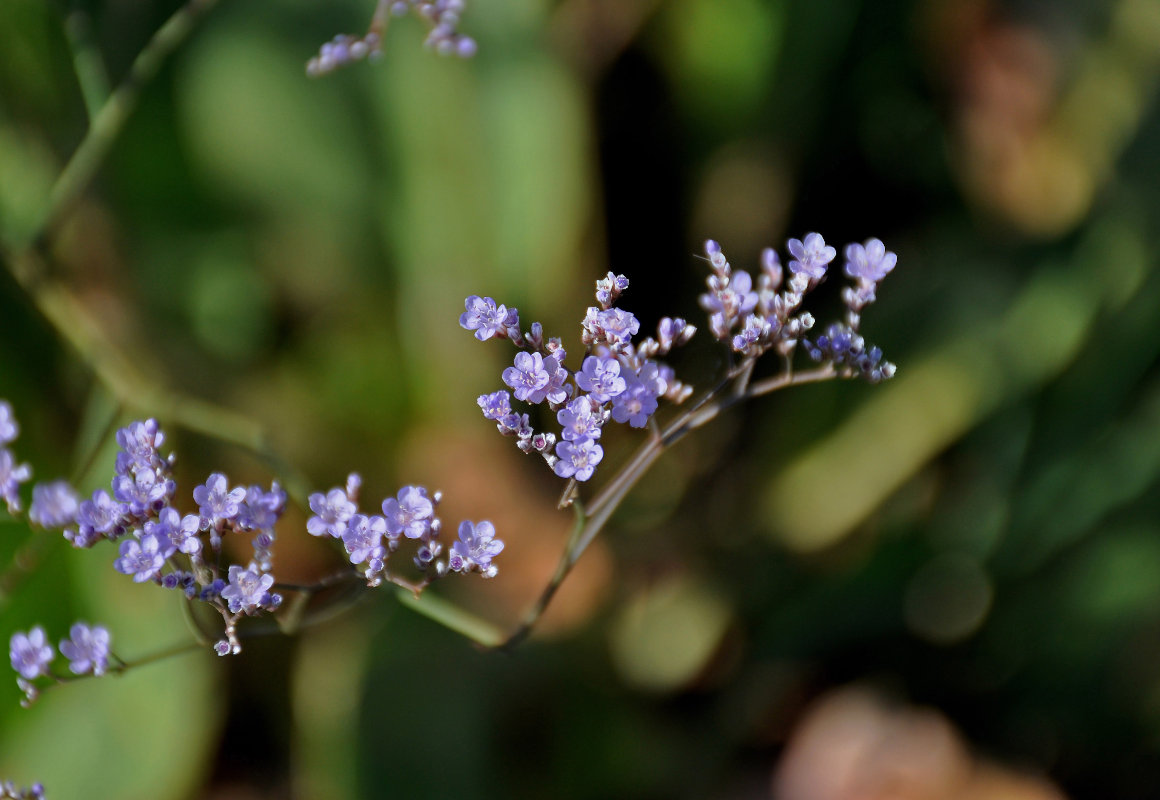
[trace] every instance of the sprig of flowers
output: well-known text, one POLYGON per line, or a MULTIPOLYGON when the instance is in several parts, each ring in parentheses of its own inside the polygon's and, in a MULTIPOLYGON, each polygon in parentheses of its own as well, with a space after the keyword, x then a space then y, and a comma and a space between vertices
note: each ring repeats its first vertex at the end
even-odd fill
MULTIPOLYGON (((442 495, 409 485, 381 503, 383 516, 364 516, 358 507, 361 479, 353 472, 344 487, 309 496, 308 534, 341 539, 352 567, 311 587, 280 587, 273 574, 275 530, 288 498, 276 481, 269 486, 231 486, 226 474, 213 473, 191 493, 197 512, 182 514, 176 507, 177 484, 173 477, 174 456, 160 453, 166 437, 155 419, 132 422, 115 433, 118 449, 110 493, 100 488, 83 502, 66 480, 34 485, 28 520, 39 527, 63 529, 64 538, 77 548, 92 548, 104 540, 119 545, 113 568, 138 583, 179 591, 187 601, 204 603, 220 613, 224 634, 212 647, 219 656, 241 652, 238 624, 245 617, 276 613, 282 605, 284 590, 310 592, 341 579, 364 579, 371 588, 389 581, 417 594, 433 581, 450 573, 495 576, 498 568, 491 562, 505 547, 490 522, 462 522, 449 560, 439 558, 445 549, 438 539, 442 524, 435 513, 442 495), (391 574, 386 567, 401 540, 416 540, 414 563, 423 574, 418 583, 391 574), (248 536, 253 554, 247 563, 227 563, 225 539, 248 536)), ((9 656, 28 705, 38 697, 44 677, 60 683, 67 679, 50 672, 56 653, 40 626, 12 635, 9 656)), ((73 674, 99 676, 112 669, 120 671, 130 665, 118 659, 112 668, 109 630, 78 622, 60 648, 73 674)), ((20 512, 19 486, 32 472, 24 465, 8 471, 4 491, 11 513, 20 512)), ((7 446, 20 432, 9 403, 0 400, 0 442, 7 446)), ((0 465, 16 463, 7 447, 0 449, 0 465)))
POLYGON ((490 297, 469 296, 459 324, 481 341, 505 337, 521 350, 500 377, 512 392, 502 390, 476 398, 485 418, 495 421, 499 433, 516 439, 517 448, 526 453, 539 453, 558 476, 580 482, 589 480, 604 457, 599 440, 609 420, 636 428, 645 428, 663 398, 680 404, 693 390, 677 380, 671 368, 653 359, 690 340, 696 329, 682 319, 664 318, 658 326, 657 335, 635 344, 633 340, 640 330, 639 320, 631 313, 614 305, 630 285, 627 277, 610 272, 595 285, 597 305, 587 308, 581 324, 581 340, 586 349, 580 370, 570 371, 565 365, 567 354, 560 338, 544 339, 541 323, 533 323, 527 333, 521 333, 518 311, 497 303, 490 297), (546 402, 555 413, 560 432, 536 432, 527 414, 512 410, 512 399, 532 405, 546 402))
POLYGON ((478 50, 475 40, 459 32, 458 27, 466 5, 465 0, 378 0, 368 31, 360 36, 340 34, 321 46, 319 53, 310 59, 306 67, 307 76, 318 77, 357 61, 376 60, 381 57, 385 33, 391 19, 413 14, 427 25, 428 31, 423 45, 441 55, 471 58, 478 50))
MULTIPOLYGON (((697 330, 683 319, 667 317, 658 322, 656 337, 633 343, 641 324, 632 313, 614 306, 629 286, 627 277, 610 272, 595 284, 597 305, 587 308, 581 324, 581 341, 586 350, 578 371, 565 366, 566 352, 559 338, 544 339, 541 324, 533 323, 528 333, 521 333, 518 311, 487 297, 469 296, 458 322, 478 340, 509 339, 520 351, 501 377, 512 393, 503 390, 479 396, 476 402, 502 435, 514 437, 521 452, 538 452, 558 476, 580 482, 589 481, 605 455, 599 440, 608 420, 644 429, 664 398, 678 404, 689 398, 693 389, 677 380, 673 369, 653 357, 667 355, 673 347, 687 343, 697 330), (527 413, 513 410, 512 399, 532 405, 546 402, 556 414, 560 432, 536 432, 527 413)), ((803 337, 816 324, 811 313, 799 311, 805 295, 824 280, 837 251, 813 232, 803 240, 789 239, 787 248, 791 254, 788 282, 775 249, 767 248, 761 256, 761 272, 755 282, 747 271, 734 271, 716 241, 708 240, 704 248, 712 271, 698 302, 709 315, 709 331, 743 359, 746 368, 771 349, 788 361, 800 342, 813 360, 832 365, 838 378, 860 376, 876 382, 893 376, 895 368, 876 347, 867 348, 858 331, 862 310, 874 300, 876 286, 893 268, 897 258, 876 239, 847 247, 845 272, 857 282, 843 294, 848 309, 845 321, 833 324, 814 342, 803 337)))

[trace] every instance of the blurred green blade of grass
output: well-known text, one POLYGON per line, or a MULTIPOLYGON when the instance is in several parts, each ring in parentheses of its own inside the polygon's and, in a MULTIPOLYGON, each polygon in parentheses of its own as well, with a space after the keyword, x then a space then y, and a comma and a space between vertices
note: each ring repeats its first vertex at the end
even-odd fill
POLYGON ((840 541, 926 463, 997 408, 1051 380, 1064 370, 1091 336, 1100 334, 1094 323, 1100 312, 1123 304, 1140 287, 1148 264, 1141 233, 1122 220, 1108 219, 1087 234, 1098 244, 1084 243, 1069 264, 1046 264, 1034 274, 1000 319, 981 321, 914 365, 901 364, 898 378, 881 388, 829 436, 820 441, 772 479, 765 494, 764 517, 771 534, 794 549, 813 552, 840 541), (833 491, 840 491, 841 502, 835 502, 833 491))

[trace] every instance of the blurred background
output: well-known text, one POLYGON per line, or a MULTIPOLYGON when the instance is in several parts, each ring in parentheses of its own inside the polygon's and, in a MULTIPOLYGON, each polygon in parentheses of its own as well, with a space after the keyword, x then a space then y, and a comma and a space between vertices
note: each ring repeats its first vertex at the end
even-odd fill
MULTIPOLYGON (((410 18, 391 24, 383 59, 308 81, 303 65, 336 32, 362 33, 373 9, 368 0, 219 2, 150 83, 88 188, 39 249, 40 273, 17 282, 54 182, 89 125, 73 59, 90 79, 118 84, 176 0, 3 0, 0 18, 0 385, 24 426, 15 450, 41 480, 72 475, 86 493, 110 480, 112 451, 84 458, 111 423, 157 415, 178 455, 182 500, 214 469, 246 484, 280 477, 239 442, 264 429, 273 450, 321 491, 360 471, 369 507, 409 482, 444 490, 443 520, 492 519, 507 543, 497 579, 436 588, 496 624, 511 626, 551 575, 571 519, 554 508, 560 482, 481 420, 474 397, 498 389, 510 346, 477 342, 455 324, 467 294, 491 295, 579 350, 579 324, 596 279, 612 268, 633 281, 623 303, 650 329, 663 314, 700 321, 701 242, 717 238, 736 268, 756 269, 760 248, 819 230, 835 246, 879 236, 900 258, 862 328, 900 368, 892 383, 807 386, 739 408, 680 444, 655 467, 566 583, 535 637, 510 655, 487 654, 383 594, 295 637, 255 640, 234 660, 200 653, 50 692, 28 712, 13 682, 0 681, 0 778, 45 782, 52 798, 782 798, 786 800, 1154 798, 1160 785, 1160 200, 1160 2, 1136 0, 495 0, 470 3, 460 29, 480 43, 472 61, 445 60, 422 50, 423 25, 410 18)), ((77 618, 109 625, 118 655, 131 659, 188 639, 178 602, 112 571, 113 548, 80 553, 10 520, 0 524, 0 636, 41 623, 56 641, 77 618)), ((304 535, 301 508, 285 517, 274 565, 281 580, 309 580, 338 566, 341 554, 304 535)), ((705 386, 724 363, 709 341, 697 341, 670 362, 685 380, 705 386)), ((839 314, 839 280, 828 281, 812 299, 821 322, 839 314)), ((605 470, 635 446, 627 434, 607 442, 605 470)))

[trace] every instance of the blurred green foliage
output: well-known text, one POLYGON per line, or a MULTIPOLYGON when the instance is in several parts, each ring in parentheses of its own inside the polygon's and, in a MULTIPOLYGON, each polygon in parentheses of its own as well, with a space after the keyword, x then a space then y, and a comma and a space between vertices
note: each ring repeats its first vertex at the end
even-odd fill
MULTIPOLYGON (((498 581, 454 597, 491 620, 510 625, 550 572, 567 526, 550 511, 558 487, 541 468, 491 440, 473 398, 497 387, 508 350, 478 345, 454 324, 466 294, 487 294, 516 307, 574 348, 592 282, 610 268, 633 280, 624 304, 650 326, 665 313, 698 319, 699 242, 717 238, 737 268, 754 268, 760 247, 819 229, 836 246, 877 235, 900 257, 863 329, 901 369, 890 385, 818 384, 751 404, 680 445, 643 483, 587 562, 596 566, 558 599, 564 621, 510 655, 486 654, 384 596, 329 625, 222 662, 205 653, 49 692, 32 711, 17 708, 17 688, 0 689, 0 777, 47 783, 52 797, 633 797, 761 797, 807 702, 851 681, 942 711, 981 754, 1049 776, 1072 797, 1151 798, 1160 782, 1160 129, 1160 7, 1152 0, 875 0, 496 0, 470 4, 462 26, 481 46, 468 63, 427 54, 417 20, 392 22, 383 60, 307 81, 303 64, 335 32, 361 30, 373 10, 366 2, 221 2, 150 82, 92 185, 43 249, 47 280, 75 304, 56 318, 12 277, 54 183, 89 124, 74 55, 99 90, 94 54, 114 86, 177 2, 6 0, 0 4, 0 241, 9 270, 0 273, 0 390, 24 424, 16 449, 42 479, 65 474, 89 491, 108 482, 110 456, 85 457, 113 419, 159 414, 179 455, 182 492, 222 468, 238 481, 271 479, 258 458, 211 435, 219 417, 183 429, 168 392, 229 408, 231 431, 261 426, 278 452, 320 490, 358 469, 372 498, 414 481, 448 490, 448 517, 493 518, 508 541, 498 581), (125 358, 109 368, 155 388, 120 401, 83 345, 93 329, 125 358)), ((76 618, 109 624, 122 657, 140 656, 186 637, 179 609, 109 570, 112 552, 76 553, 13 522, 0 522, 0 571, 32 547, 35 568, 5 572, 0 635, 41 623, 58 640, 76 618)), ((286 530, 277 567, 295 577, 316 574, 338 557, 286 530)), ((678 374, 705 384, 722 362, 703 341, 674 359, 678 374)), ((823 322, 840 305, 835 279, 816 292, 814 312, 823 322)), ((613 439, 610 460, 631 446, 613 439)))

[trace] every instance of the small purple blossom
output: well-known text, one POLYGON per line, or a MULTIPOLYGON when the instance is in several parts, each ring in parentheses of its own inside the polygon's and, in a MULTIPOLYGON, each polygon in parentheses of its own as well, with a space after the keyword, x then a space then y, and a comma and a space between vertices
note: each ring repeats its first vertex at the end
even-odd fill
POLYGON ((497 569, 490 561, 504 549, 504 542, 495 538, 495 528, 489 520, 476 523, 464 520, 458 528, 459 540, 452 545, 447 567, 454 572, 469 572, 473 567, 479 570, 485 578, 495 577, 497 569))
POLYGON ((0 497, 6 502, 9 512, 14 514, 20 510, 21 504, 19 493, 20 484, 27 481, 31 475, 31 468, 26 464, 17 465, 11 452, 5 448, 0 448, 0 497))
POLYGON ((165 438, 156 419, 150 419, 143 421, 135 421, 117 431, 116 440, 121 449, 116 460, 116 472, 122 476, 141 469, 160 469, 164 464, 157 451, 163 443, 165 438))
POLYGON ((750 352, 760 340, 771 332, 772 328, 770 321, 761 316, 751 315, 746 318, 745 326, 739 334, 733 337, 732 344, 734 351, 744 353, 750 352))
POLYGON ((246 491, 244 501, 239 509, 238 522, 245 530, 272 530, 283 512, 288 495, 275 480, 268 492, 256 485, 249 487, 246 491))
POLYGON ((32 500, 29 510, 29 519, 34 523, 45 528, 62 528, 74 523, 79 506, 79 499, 75 491, 67 481, 59 480, 44 484, 38 484, 33 487, 32 500))
POLYGON ((882 242, 876 238, 866 240, 865 245, 851 244, 845 248, 845 273, 863 283, 878 283, 893 270, 897 262, 897 255, 887 250, 882 242))
POLYGON ((387 529, 387 523, 384 517, 355 514, 348 522, 347 528, 342 538, 352 564, 357 564, 367 561, 375 551, 381 549, 381 540, 387 529))
POLYGON ((629 287, 629 279, 623 275, 617 275, 609 271, 605 278, 601 279, 596 282, 595 298, 600 305, 606 308, 614 304, 619 297, 629 287))
POLYGON ((262 574, 253 563, 244 569, 236 564, 229 567, 229 583, 221 590, 220 597, 227 601, 229 610, 233 613, 251 612, 262 606, 267 605, 273 600, 268 593, 274 582, 274 576, 268 573, 262 574))
POLYGON ((315 515, 308 520, 307 529, 310 534, 316 536, 328 535, 340 539, 345 531, 347 521, 357 511, 357 507, 350 499, 343 489, 333 488, 325 496, 320 493, 310 494, 309 505, 315 515))
POLYGON ((55 651, 48 642, 43 628, 37 625, 26 634, 18 632, 10 638, 10 659, 13 669, 28 681, 40 676, 47 674, 49 665, 55 656, 55 651))
POLYGON ((824 276, 828 265, 836 256, 836 249, 826 244, 823 237, 817 233, 809 233, 803 241, 796 239, 790 239, 787 244, 788 249, 795 259, 789 262, 789 269, 794 273, 803 273, 813 280, 818 280, 824 276))
POLYGON ((229 488, 226 476, 220 473, 212 473, 204 484, 195 488, 193 494, 194 501, 198 504, 204 527, 216 527, 222 522, 236 518, 241 504, 246 496, 246 490, 242 487, 229 488))
MULTIPOLYGON (((190 555, 196 555, 201 552, 203 544, 199 536, 201 528, 201 517, 197 514, 190 514, 181 518, 179 525, 169 533, 170 541, 183 553, 190 555)), ((166 509, 161 513, 163 514, 170 509, 166 509)))
POLYGON ((596 439, 600 437, 602 430, 602 419, 594 411, 593 404, 586 395, 573 400, 557 413, 557 419, 562 428, 561 438, 571 441, 577 441, 583 439, 596 439))
POLYGON ((630 344, 633 336, 639 331, 640 323, 632 313, 618 308, 601 309, 594 307, 588 307, 582 326, 586 335, 585 339, 598 343, 606 343, 612 350, 622 350, 630 344))
POLYGON ((612 418, 619 423, 627 423, 632 427, 641 428, 646 425, 650 416, 657 410, 658 404, 657 397, 663 394, 663 389, 657 391, 658 383, 663 384, 659 371, 653 362, 647 362, 653 366, 649 371, 642 368, 641 377, 629 376, 628 387, 625 392, 613 399, 612 418))
POLYGON ((480 341, 484 341, 498 335, 505 335, 508 326, 509 310, 503 305, 499 305, 490 297, 483 298, 472 295, 465 300, 466 311, 460 316, 459 324, 465 329, 474 332, 474 336, 480 341))
POLYGON ((18 437, 20 428, 18 423, 15 418, 11 405, 5 400, 0 400, 0 445, 4 445, 13 441, 18 437))
POLYGON ((505 369, 502 376, 505 384, 512 388, 516 399, 535 404, 541 402, 547 397, 554 403, 566 401, 563 383, 566 375, 555 356, 544 357, 539 353, 518 352, 515 357, 513 366, 505 369))
POLYGON ((477 403, 483 412, 485 418, 498 421, 511 413, 510 396, 507 391, 502 390, 489 394, 477 397, 477 403))
POLYGON ((387 531, 390 536, 404 535, 406 538, 415 539, 423 537, 430 532, 434 515, 434 505, 428 497, 426 488, 419 486, 404 486, 398 493, 397 498, 388 498, 383 501, 382 508, 386 521, 387 531))
POLYGON ((757 293, 753 292, 751 275, 744 271, 739 271, 726 279, 713 274, 707 281, 711 291, 699 296, 699 302, 703 309, 710 313, 710 326, 718 338, 724 338, 737 322, 755 308, 759 299, 757 293))
POLYGON ((75 675, 90 674, 98 676, 104 674, 107 669, 111 638, 109 631, 103 626, 90 626, 82 622, 77 622, 70 628, 70 639, 60 641, 60 651, 70 662, 70 669, 75 675))
POLYGON ((175 552, 176 548, 168 538, 154 534, 145 534, 139 542, 132 538, 125 539, 120 546, 120 558, 115 560, 114 566, 117 571, 133 577, 134 582, 141 583, 158 578, 167 558, 175 552))
POLYGON ((82 501, 76 514, 76 521, 84 538, 90 538, 93 534, 116 538, 123 530, 124 518, 128 511, 125 504, 117 502, 105 490, 95 490, 90 500, 82 501))
POLYGON ((768 280, 770 289, 775 291, 780 285, 783 279, 783 269, 781 265, 779 257, 775 249, 768 247, 762 250, 761 259, 762 271, 768 280))
POLYGON ((172 495, 176 487, 175 482, 162 478, 150 468, 139 468, 132 477, 125 475, 118 475, 113 479, 114 498, 127 506, 129 513, 138 516, 143 516, 159 507, 163 506, 168 497, 172 495))
POLYGON ((588 438, 575 441, 562 440, 558 443, 556 449, 556 454, 558 458, 553 468, 556 475, 563 478, 574 478, 578 481, 586 481, 592 476, 596 467, 603 457, 603 448, 588 438))
POLYGON ((593 355, 585 358, 582 369, 575 377, 576 382, 580 389, 590 393, 591 397, 598 403, 603 403, 608 401, 625 390, 626 386, 625 380, 621 375, 621 364, 616 358, 609 356, 599 356, 593 355))

